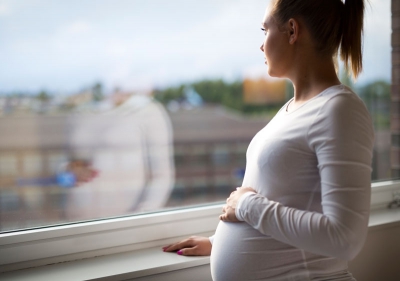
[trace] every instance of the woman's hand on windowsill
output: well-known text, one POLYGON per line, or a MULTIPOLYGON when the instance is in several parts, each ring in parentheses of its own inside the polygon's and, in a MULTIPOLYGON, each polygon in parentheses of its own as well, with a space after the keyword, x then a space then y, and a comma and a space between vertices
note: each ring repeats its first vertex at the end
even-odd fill
POLYGON ((212 245, 208 237, 192 236, 188 238, 174 244, 169 245, 162 248, 164 252, 175 252, 179 255, 190 256, 208 256, 212 253, 211 252, 212 245))

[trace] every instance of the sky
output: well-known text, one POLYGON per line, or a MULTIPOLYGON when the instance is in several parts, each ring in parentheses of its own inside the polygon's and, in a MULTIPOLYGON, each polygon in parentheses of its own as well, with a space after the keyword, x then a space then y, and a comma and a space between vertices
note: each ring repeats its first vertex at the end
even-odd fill
MULTIPOLYGON (((43 0, 0 0, 0 94, 15 91, 36 91, 45 90, 62 93, 73 92, 89 87, 98 81, 102 82, 106 89, 144 90, 207 78, 222 78, 227 80, 267 77, 263 54, 259 48, 263 41, 264 35, 260 29, 262 20, 268 0, 108 0, 73 0, 65 1, 43 0)), ((391 69, 390 61, 391 55, 390 39, 391 25, 390 0, 370 0, 371 5, 367 6, 365 25, 364 58, 364 72, 359 78, 357 84, 361 85, 379 79, 390 81, 391 69)))

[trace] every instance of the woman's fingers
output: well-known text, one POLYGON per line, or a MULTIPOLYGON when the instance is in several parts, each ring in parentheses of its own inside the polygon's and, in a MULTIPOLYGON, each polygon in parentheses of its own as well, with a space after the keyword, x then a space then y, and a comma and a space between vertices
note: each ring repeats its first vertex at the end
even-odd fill
POLYGON ((237 218, 235 213, 235 209, 229 206, 230 205, 225 205, 224 208, 224 213, 219 216, 219 219, 225 222, 240 222, 237 218))
POLYGON ((223 214, 219 216, 219 219, 226 222, 238 222, 240 221, 236 218, 235 209, 237 204, 241 196, 245 193, 251 191, 251 192, 255 192, 254 188, 248 187, 237 187, 236 190, 231 192, 229 197, 226 200, 226 205, 223 206, 222 210, 223 214))
POLYGON ((198 250, 198 246, 194 246, 196 247, 186 248, 184 248, 178 251, 177 252, 178 255, 189 256, 196 256, 200 255, 199 251, 198 250))
POLYGON ((258 192, 254 189, 250 187, 241 187, 243 188, 239 188, 244 191, 249 191, 257 193, 258 192))
POLYGON ((163 251, 167 252, 171 252, 179 250, 185 247, 186 247, 190 246, 187 240, 183 240, 183 241, 167 246, 162 248, 163 250, 163 251))
POLYGON ((192 256, 196 255, 197 256, 203 256, 210 255, 211 251, 212 245, 208 237, 203 237, 193 236, 179 242, 162 248, 164 252, 172 252, 176 251, 178 255, 192 256))
POLYGON ((233 218, 231 214, 227 212, 228 213, 223 214, 219 216, 219 219, 226 222, 234 222, 238 220, 235 220, 236 218, 237 217, 233 218))

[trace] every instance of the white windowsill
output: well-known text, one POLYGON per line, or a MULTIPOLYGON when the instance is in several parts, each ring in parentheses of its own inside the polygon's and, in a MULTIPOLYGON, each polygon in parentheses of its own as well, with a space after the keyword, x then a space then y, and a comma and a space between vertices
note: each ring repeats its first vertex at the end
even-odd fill
MULTIPOLYGON (((0 279, 12 281, 28 280, 33 281, 38 280, 42 281, 53 280, 61 281, 82 280, 123 280, 141 277, 209 264, 209 257, 186 257, 180 256, 175 253, 166 253, 162 252, 161 247, 151 247, 151 248, 115 254, 69 262, 16 271, 0 274, 0 279)), ((369 224, 370 231, 372 230, 400 225, 400 209, 383 209, 372 211, 369 224)))
POLYGON ((180 256, 175 253, 163 253, 160 247, 147 249, 87 259, 71 262, 52 265, 0 274, 0 279, 11 281, 21 280, 38 281, 54 280, 61 281, 84 280, 124 280, 157 274, 192 267, 209 264, 209 257, 188 257, 180 256))

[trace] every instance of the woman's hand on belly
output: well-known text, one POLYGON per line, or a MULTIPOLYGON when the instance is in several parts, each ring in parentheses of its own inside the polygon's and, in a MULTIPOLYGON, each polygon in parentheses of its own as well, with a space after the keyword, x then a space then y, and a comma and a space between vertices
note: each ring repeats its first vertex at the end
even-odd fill
POLYGON ((226 199, 227 204, 223 206, 222 210, 223 214, 219 217, 221 221, 230 222, 240 222, 236 216, 235 210, 240 199, 242 195, 248 192, 256 192, 253 188, 249 187, 241 187, 239 188, 238 188, 230 194, 229 198, 226 199))
POLYGON ((209 256, 211 253, 212 245, 209 238, 207 237, 192 236, 188 238, 174 244, 172 244, 162 248, 164 252, 172 252, 177 251, 178 256, 179 255, 190 256, 209 256))

